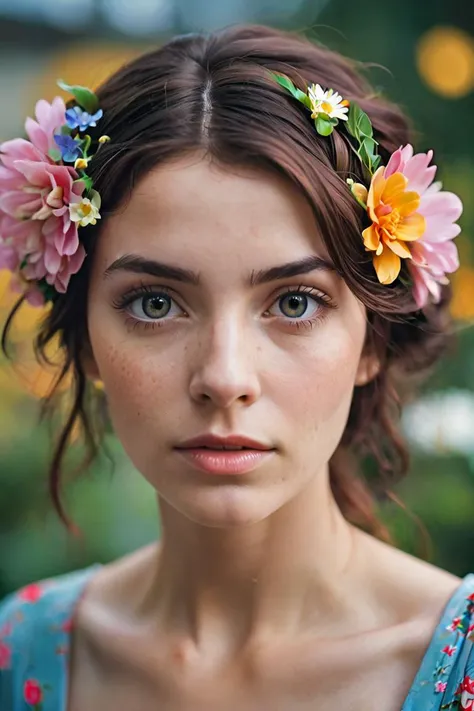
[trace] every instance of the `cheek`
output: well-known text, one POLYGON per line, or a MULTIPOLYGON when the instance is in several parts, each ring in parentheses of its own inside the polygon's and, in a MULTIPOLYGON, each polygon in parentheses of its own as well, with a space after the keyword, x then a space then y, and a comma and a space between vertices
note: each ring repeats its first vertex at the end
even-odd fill
POLYGON ((182 392, 184 385, 180 378, 181 369, 176 361, 176 355, 169 352, 161 353, 158 349, 154 338, 140 340, 131 334, 112 344, 103 330, 95 339, 91 333, 92 346, 95 358, 106 392, 111 419, 119 437, 128 439, 136 437, 138 428, 145 434, 147 426, 159 423, 161 413, 166 413, 182 392))
POLYGON ((345 421, 350 405, 359 362, 361 346, 356 340, 350 338, 347 332, 338 332, 328 330, 326 333, 321 332, 321 339, 311 336, 303 348, 299 348, 297 353, 293 352, 284 364, 280 363, 269 375, 273 382, 278 384, 280 402, 285 404, 285 410, 293 415, 296 421, 306 418, 312 423, 312 429, 322 427, 326 421, 341 420, 345 421))

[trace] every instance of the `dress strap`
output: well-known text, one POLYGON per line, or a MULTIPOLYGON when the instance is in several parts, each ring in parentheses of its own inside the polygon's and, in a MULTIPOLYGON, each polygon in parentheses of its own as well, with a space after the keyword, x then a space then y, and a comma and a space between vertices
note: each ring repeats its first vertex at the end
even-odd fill
POLYGON ((43 711, 64 711, 67 692, 68 658, 72 620, 77 604, 88 581, 100 565, 94 565, 84 569, 31 584, 8 596, 0 605, 0 709, 15 711, 30 711, 37 708, 43 711))
MULTIPOLYGON (((470 679, 469 673, 474 664, 474 573, 465 577, 453 594, 445 607, 438 625, 435 631, 409 693, 401 711, 436 711, 459 708, 458 703, 466 685, 466 679, 470 679)), ((461 708, 474 708, 463 705, 461 708)))

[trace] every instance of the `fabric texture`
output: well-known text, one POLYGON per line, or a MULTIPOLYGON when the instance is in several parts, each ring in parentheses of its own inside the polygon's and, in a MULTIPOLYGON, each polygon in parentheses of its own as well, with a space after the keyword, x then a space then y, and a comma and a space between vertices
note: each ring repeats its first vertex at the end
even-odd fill
MULTIPOLYGON (((0 605, 0 711, 66 711, 68 691, 68 658, 74 613, 89 580, 101 566, 95 565, 84 569, 29 585, 10 595, 0 605)), ((447 604, 401 711, 474 711, 474 573, 465 577, 447 604)))

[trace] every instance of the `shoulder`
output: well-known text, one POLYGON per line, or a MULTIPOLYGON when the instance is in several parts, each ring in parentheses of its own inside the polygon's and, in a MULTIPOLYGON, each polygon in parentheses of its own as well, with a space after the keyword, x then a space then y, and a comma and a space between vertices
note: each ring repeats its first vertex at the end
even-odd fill
POLYGON ((0 604, 0 708, 14 710, 22 705, 25 692, 38 703, 43 694, 41 687, 44 677, 53 677, 61 671, 62 658, 66 655, 72 616, 83 588, 97 566, 91 567, 64 575, 32 583, 8 595, 0 604))

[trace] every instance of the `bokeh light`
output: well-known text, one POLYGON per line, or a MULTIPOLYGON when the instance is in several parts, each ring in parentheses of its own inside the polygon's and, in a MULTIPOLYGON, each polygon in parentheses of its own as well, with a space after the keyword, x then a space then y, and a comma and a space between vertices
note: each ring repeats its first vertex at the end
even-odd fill
POLYGON ((169 28, 172 21, 173 13, 173 2, 170 0, 103 0, 103 11, 110 25, 127 35, 147 35, 156 32, 158 29, 162 31, 169 28))
POLYGON ((80 43, 68 45, 67 50, 55 54, 48 64, 45 71, 34 77, 34 81, 29 88, 29 110, 34 105, 39 97, 43 97, 49 100, 60 93, 65 98, 71 98, 65 92, 61 92, 57 85, 57 80, 61 78, 69 84, 80 84, 94 89, 125 63, 131 60, 143 51, 143 46, 136 47, 130 43, 125 44, 115 43, 100 43, 94 44, 90 42, 86 44, 80 43))
POLYGON ((467 95, 472 89, 474 85, 474 40, 467 32, 455 27, 439 26, 431 29, 421 37, 416 49, 416 57, 419 74, 427 85, 435 92, 447 98, 455 99, 467 95))

